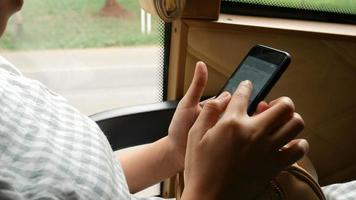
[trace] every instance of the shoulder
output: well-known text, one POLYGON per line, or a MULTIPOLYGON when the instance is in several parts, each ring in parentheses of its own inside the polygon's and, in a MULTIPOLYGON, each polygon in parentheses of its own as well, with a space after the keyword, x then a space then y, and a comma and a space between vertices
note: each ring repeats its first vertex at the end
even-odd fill
POLYGON ((22 76, 22 74, 15 66, 6 59, 4 57, 0 56, 0 70, 7 71, 14 74, 14 75, 21 76, 22 76))
POLYGON ((1 193, 9 187, 3 188, 1 182, 8 183, 16 194, 20 195, 41 196, 41 191, 53 195, 58 195, 63 199, 67 199, 66 194, 76 194, 79 199, 115 199, 119 197, 126 200, 130 197, 123 172, 119 164, 114 158, 110 145, 98 126, 93 121, 69 104, 65 98, 52 92, 43 84, 38 81, 15 74, 4 69, 0 69, 0 179, 0 199, 2 199, 1 193))

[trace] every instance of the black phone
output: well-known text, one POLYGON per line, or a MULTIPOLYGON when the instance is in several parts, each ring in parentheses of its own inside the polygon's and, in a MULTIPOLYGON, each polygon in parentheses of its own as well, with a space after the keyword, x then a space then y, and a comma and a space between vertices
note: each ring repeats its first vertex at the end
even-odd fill
POLYGON ((250 80, 253 84, 253 90, 249 102, 248 110, 247 111, 249 115, 253 114, 259 102, 263 100, 278 80, 289 64, 290 64, 291 60, 289 53, 269 47, 261 45, 257 45, 252 48, 234 72, 228 80, 220 92, 227 91, 233 94, 237 88, 240 82, 246 80, 250 80))

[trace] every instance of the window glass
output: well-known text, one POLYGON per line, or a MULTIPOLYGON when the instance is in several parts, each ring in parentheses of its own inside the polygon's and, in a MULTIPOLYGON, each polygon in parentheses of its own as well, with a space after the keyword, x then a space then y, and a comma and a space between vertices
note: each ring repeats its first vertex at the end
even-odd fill
POLYGON ((228 2, 232 2, 247 3, 251 4, 271 6, 291 8, 310 10, 318 11, 331 12, 343 14, 356 14, 356 4, 354 0, 222 0, 228 2))
POLYGON ((164 25, 157 17, 151 16, 140 9, 137 0, 51 0, 47 1, 39 0, 26 0, 22 10, 11 18, 7 29, 0 41, 0 55, 15 65, 25 76, 36 79, 42 82, 54 91, 66 97, 70 103, 86 114, 91 114, 116 107, 157 102, 162 100, 163 80, 163 47, 164 25))

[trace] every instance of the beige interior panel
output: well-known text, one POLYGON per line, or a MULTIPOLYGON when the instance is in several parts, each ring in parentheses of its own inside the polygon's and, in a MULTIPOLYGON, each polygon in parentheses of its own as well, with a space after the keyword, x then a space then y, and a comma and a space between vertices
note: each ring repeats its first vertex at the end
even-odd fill
MULTIPOLYGON (((282 96, 290 96, 294 101, 298 111, 306 121, 306 128, 301 137, 308 138, 311 145, 309 156, 315 165, 322 185, 356 178, 356 162, 354 152, 356 152, 356 129, 354 125, 356 121, 356 43, 355 36, 311 32, 296 30, 283 30, 279 28, 271 28, 255 27, 244 25, 192 20, 179 21, 186 27, 185 34, 181 35, 186 43, 180 43, 180 55, 186 55, 179 58, 180 62, 185 64, 178 67, 172 61, 170 67, 177 67, 181 74, 180 81, 176 81, 177 87, 170 88, 179 88, 168 92, 171 99, 180 98, 188 88, 193 75, 195 64, 199 59, 207 63, 209 72, 209 80, 205 95, 210 96, 216 95, 237 65, 243 58, 250 48, 257 44, 262 44, 287 51, 292 55, 292 63, 271 92, 267 99, 270 100, 282 96)), ((173 40, 172 45, 176 45, 173 40)))

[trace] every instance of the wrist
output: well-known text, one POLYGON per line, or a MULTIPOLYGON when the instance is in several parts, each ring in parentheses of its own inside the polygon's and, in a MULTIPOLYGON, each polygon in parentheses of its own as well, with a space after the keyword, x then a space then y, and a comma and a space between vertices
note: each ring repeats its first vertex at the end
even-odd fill
POLYGON ((178 143, 168 136, 166 139, 167 141, 168 150, 169 154, 170 161, 174 167, 175 170, 176 168, 177 173, 183 171, 185 166, 184 167, 185 159, 185 149, 186 147, 181 146, 183 145, 176 144, 178 143))
POLYGON ((218 190, 214 190, 217 188, 212 187, 208 188, 204 188, 201 184, 190 184, 188 183, 185 187, 181 197, 181 200, 194 200, 198 199, 211 200, 215 200, 220 199, 218 200, 222 199, 220 198, 218 190))
POLYGON ((165 163, 166 161, 174 173, 172 175, 184 170, 184 155, 181 154, 178 148, 174 142, 170 140, 170 139, 167 135, 167 137, 161 139, 164 146, 164 151, 165 163))

